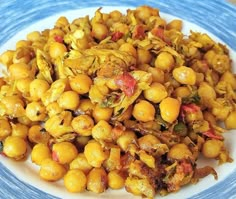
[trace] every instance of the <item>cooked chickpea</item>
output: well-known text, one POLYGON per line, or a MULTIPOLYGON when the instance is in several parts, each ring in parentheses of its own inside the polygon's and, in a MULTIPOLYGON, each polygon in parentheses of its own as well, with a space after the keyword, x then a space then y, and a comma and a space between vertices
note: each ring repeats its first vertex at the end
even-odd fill
POLYGON ((27 40, 21 40, 17 41, 16 45, 16 49, 24 47, 27 47, 31 45, 33 43, 31 41, 27 40))
POLYGON ((77 169, 72 169, 67 172, 64 177, 64 184, 66 188, 69 192, 75 193, 79 193, 85 191, 87 180, 86 176, 85 175, 81 170, 77 169))
POLYGON ((119 21, 122 16, 122 13, 120 11, 116 10, 113 11, 109 13, 110 17, 114 20, 113 21, 117 22, 115 21, 119 21))
POLYGON ((49 148, 46 144, 41 143, 37 143, 39 144, 36 144, 33 148, 31 152, 31 161, 36 164, 39 165, 41 165, 43 161, 43 160, 48 159, 52 158, 51 157, 51 152, 49 148))
POLYGON ((152 57, 151 53, 147 50, 143 49, 137 49, 137 54, 138 64, 149 64, 151 61, 152 57))
POLYGON ((52 116, 60 114, 63 110, 63 108, 61 108, 57 102, 54 102, 50 103, 49 106, 48 104, 46 108, 47 114, 50 116, 48 117, 52 117, 52 116))
POLYGON ((104 108, 102 107, 98 104, 96 104, 92 114, 94 119, 95 119, 96 123, 97 122, 101 120, 105 120, 106 121, 110 120, 111 116, 112 116, 113 110, 112 108, 104 108))
POLYGON ((87 189, 95 193, 100 193, 104 192, 107 188, 107 174, 105 170, 101 167, 102 168, 93 168, 89 173, 87 177, 87 189))
POLYGON ((69 82, 71 89, 75 91, 79 94, 83 94, 88 93, 90 88, 92 84, 93 83, 91 79, 88 75, 84 74, 79 74, 75 76, 69 78, 69 82))
POLYGON ((166 88, 161 84, 157 82, 153 82, 155 83, 152 83, 148 89, 144 90, 144 97, 148 100, 154 103, 158 103, 162 100, 167 97, 168 94, 166 88))
POLYGON ((92 29, 93 37, 99 40, 102 40, 106 38, 108 34, 109 31, 108 30, 107 26, 105 24, 99 23, 95 23, 92 25, 92 29))
POLYGON ((182 29, 182 20, 175 19, 173 20, 167 24, 166 28, 167 30, 174 29, 178 31, 181 31, 182 29))
POLYGON ((154 120, 155 114, 155 107, 149 102, 145 100, 140 100, 136 105, 135 103, 132 114, 135 118, 136 119, 139 121, 146 122, 154 120))
POLYGON ((80 102, 80 98, 78 94, 74 91, 65 91, 65 92, 61 94, 61 95, 58 99, 57 101, 60 107, 64 109, 75 110, 78 106, 80 102))
POLYGON ((78 154, 78 151, 76 147, 70 142, 65 141, 63 142, 55 143, 52 148, 52 154, 53 160, 59 162, 61 164, 68 164, 76 158, 78 154))
POLYGON ((168 158, 179 160, 185 159, 187 158, 191 158, 193 156, 192 153, 186 144, 182 143, 178 143, 171 147, 168 153, 168 158))
POLYGON ((37 101, 41 99, 42 95, 50 88, 50 86, 46 80, 40 79, 35 79, 30 83, 29 88, 31 98, 33 101, 37 101))
POLYGON ((124 187, 125 180, 122 174, 117 170, 114 170, 109 172, 107 178, 108 176, 108 184, 109 188, 114 189, 122 189, 120 188, 124 187))
POLYGON ((192 68, 184 66, 180 66, 180 67, 175 68, 172 73, 174 78, 180 83, 182 84, 193 85, 196 83, 196 74, 192 68))
POLYGON ((29 129, 29 127, 25 125, 20 123, 16 123, 16 124, 13 123, 11 124, 12 128, 12 136, 16 136, 20 137, 24 139, 27 138, 29 129))
POLYGON ((26 95, 30 92, 30 84, 32 81, 32 79, 30 78, 23 78, 25 79, 21 79, 17 80, 16 85, 17 89, 23 94, 27 94, 26 95))
POLYGON ((30 142, 35 143, 39 143, 48 144, 50 137, 49 133, 41 126, 39 125, 32 125, 29 129, 28 134, 28 138, 30 142))
POLYGON ((49 49, 49 56, 50 54, 51 58, 56 59, 58 57, 62 57, 67 51, 67 49, 65 45, 61 43, 57 42, 54 42, 50 44, 49 49))
POLYGON ((78 169, 82 171, 86 174, 88 174, 91 169, 93 168, 88 162, 84 154, 85 153, 79 153, 75 159, 71 162, 69 166, 70 166, 70 169, 78 169))
POLYGON ((28 104, 27 105, 25 111, 27 117, 30 118, 31 121, 44 121, 44 119, 45 119, 47 115, 46 114, 46 109, 44 105, 40 102, 32 102, 28 104))
POLYGON ((66 169, 59 163, 49 158, 44 160, 41 163, 40 171, 39 172, 39 176, 43 179, 47 181, 56 181, 60 179, 65 175, 66 171, 66 169))
POLYGON ((234 74, 229 71, 227 71, 221 76, 220 80, 226 82, 230 84, 234 91, 235 89, 236 91, 236 79, 234 75, 234 74))
POLYGON ((29 65, 25 63, 14 63, 9 66, 9 75, 12 80, 16 80, 23 79, 29 77, 30 77, 31 69, 29 65))
POLYGON ((77 133, 82 136, 90 136, 92 134, 92 130, 94 126, 94 122, 92 118, 88 115, 80 115, 78 116, 73 118, 73 119, 71 123, 72 127, 76 133, 77 133))
POLYGON ((94 167, 101 167, 101 166, 103 162, 107 157, 107 156, 102 147, 97 141, 90 141, 84 148, 84 154, 89 164, 94 167))
POLYGON ((227 129, 235 129, 236 127, 236 111, 232 111, 234 112, 231 112, 228 116, 225 121, 225 125, 227 129))
POLYGON ((22 138, 17 136, 9 136, 4 140, 3 153, 8 157, 13 158, 17 160, 24 158, 26 154, 27 150, 27 145, 26 141, 22 138))
POLYGON ((33 42, 39 40, 41 36, 40 32, 38 31, 34 31, 27 34, 27 40, 29 40, 33 42))
POLYGON ((92 137, 96 140, 102 140, 107 142, 112 141, 111 133, 112 129, 112 127, 108 122, 104 120, 100 120, 92 129, 92 137))
POLYGON ((7 119, 0 119, 0 141, 4 140, 6 137, 10 135, 12 130, 11 127, 11 126, 7 119))
POLYGON ((95 104, 92 103, 90 99, 81 99, 80 102, 79 107, 78 105, 77 111, 82 112, 80 113, 84 113, 88 115, 92 115, 92 113, 95 107, 95 104))
POLYGON ((176 120, 179 114, 180 110, 180 105, 181 105, 179 101, 180 100, 178 100, 174 98, 168 97, 164 99, 163 99, 160 104, 159 106, 160 108, 161 117, 167 122, 172 123, 176 120))
POLYGON ((153 82, 155 82, 164 83, 165 79, 164 71, 159 68, 153 67, 149 67, 147 68, 147 72, 148 72, 152 74, 152 78, 153 82))
POLYGON ((140 149, 150 152, 154 149, 155 149, 157 144, 160 144, 160 140, 155 136, 150 134, 146 135, 145 135, 139 138, 138 141, 138 142, 140 149))
POLYGON ((130 144, 136 140, 137 139, 136 135, 133 131, 129 130, 126 130, 116 141, 117 143, 123 151, 127 151, 128 148, 130 144))
POLYGON ((119 48, 120 51, 126 52, 130 54, 134 57, 136 58, 137 56, 137 52, 133 45, 129 43, 126 43, 122 44, 119 48))
POLYGON ((217 158, 219 156, 223 146, 223 142, 219 140, 211 139, 213 140, 208 140, 203 144, 202 151, 203 155, 208 158, 217 158))
POLYGON ((62 17, 59 17, 55 24, 56 27, 58 28, 62 28, 68 25, 69 25, 68 19, 64 16, 60 16, 62 17))
POLYGON ((166 52, 161 52, 156 58, 154 63, 155 67, 160 69, 166 72, 170 72, 173 68, 175 64, 175 61, 173 57, 170 53, 166 52))
POLYGON ((181 87, 177 87, 174 92, 175 97, 178 97, 183 98, 188 97, 191 93, 191 92, 189 88, 184 86, 179 86, 181 87))
POLYGON ((4 52, 0 55, 0 62, 8 67, 13 63, 13 61, 14 51, 12 50, 8 50, 4 52))

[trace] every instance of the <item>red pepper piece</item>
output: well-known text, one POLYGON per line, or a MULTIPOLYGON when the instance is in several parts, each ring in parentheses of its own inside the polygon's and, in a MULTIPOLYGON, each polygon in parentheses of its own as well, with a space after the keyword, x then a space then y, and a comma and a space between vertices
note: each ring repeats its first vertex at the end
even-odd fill
POLYGON ((126 96, 132 96, 134 92, 137 81, 133 78, 133 76, 128 73, 123 73, 123 74, 117 77, 115 81, 116 85, 124 92, 126 96))
POLYGON ((54 39, 56 42, 63 43, 63 37, 59 35, 55 35, 57 36, 54 36, 54 39))
POLYGON ((216 135, 213 129, 209 129, 208 131, 201 133, 204 135, 210 138, 219 140, 223 140, 223 136, 219 135, 216 135))
POLYGON ((112 40, 112 41, 116 42, 117 41, 121 38, 123 37, 124 33, 123 33, 119 31, 113 33, 111 38, 112 40))
POLYGON ((133 31, 132 38, 137 39, 144 39, 145 37, 145 29, 143 25, 136 25, 133 31))

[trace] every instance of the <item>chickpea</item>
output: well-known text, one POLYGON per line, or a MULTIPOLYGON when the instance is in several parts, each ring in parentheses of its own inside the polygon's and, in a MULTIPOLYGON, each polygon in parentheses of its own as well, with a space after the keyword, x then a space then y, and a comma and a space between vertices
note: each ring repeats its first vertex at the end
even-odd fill
POLYGON ((87 179, 85 175, 81 170, 77 169, 72 169, 74 170, 70 170, 65 174, 64 179, 64 184, 66 188, 69 192, 76 193, 84 192, 86 187, 87 179))
POLYGON ((236 111, 232 111, 234 112, 231 112, 228 116, 225 121, 225 125, 227 129, 235 129, 236 127, 236 111))
POLYGON ((137 52, 135 48, 134 48, 132 44, 128 43, 126 43, 122 44, 119 48, 120 51, 126 52, 130 54, 134 57, 136 58, 137 56, 137 52))
POLYGON ((82 136, 90 136, 92 133, 92 129, 94 126, 94 122, 92 118, 90 116, 86 115, 80 115, 74 118, 73 119, 71 123, 72 127, 76 133, 77 133, 82 136))
POLYGON ((69 26, 69 22, 68 19, 64 16, 60 16, 62 17, 59 17, 55 24, 56 27, 58 28, 62 28, 67 26, 68 24, 69 26))
POLYGON ((29 126, 29 125, 33 125, 34 122, 33 122, 25 115, 22 116, 17 118, 17 121, 22 124, 29 126))
POLYGON ((35 143, 39 143, 48 144, 50 137, 49 133, 41 126, 39 125, 32 125, 29 130, 28 133, 28 138, 30 142, 35 143))
POLYGON ((148 100, 154 103, 158 103, 162 101, 163 99, 167 97, 168 94, 166 88, 161 84, 157 82, 153 82, 155 83, 152 83, 148 89, 144 90, 144 97, 148 100))
POLYGON ((116 22, 120 20, 122 16, 122 13, 120 11, 116 10, 113 11, 109 13, 109 14, 112 19, 112 20, 116 22))
POLYGON ((172 73, 174 78, 180 83, 182 84, 193 85, 196 83, 196 74, 193 69, 185 66, 181 66, 179 67, 174 69, 172 73))
POLYGON ((9 66, 9 75, 12 80, 16 80, 23 79, 29 77, 30 77, 31 71, 31 69, 29 65, 25 63, 14 63, 9 66))
POLYGON ((90 99, 82 99, 81 98, 80 103, 77 109, 78 111, 79 112, 84 113, 88 115, 92 115, 93 109, 94 111, 95 106, 91 101, 90 99))
POLYGON ((171 147, 168 153, 168 158, 179 160, 185 159, 187 158, 191 158, 193 156, 191 151, 189 150, 188 146, 183 143, 178 143, 171 147))
POLYGON ((137 54, 138 64, 149 64, 151 61, 152 57, 151 53, 147 50, 143 49, 137 49, 137 54))
POLYGON ((52 154, 53 160, 59 162, 61 164, 68 164, 77 157, 78 153, 78 151, 76 147, 72 143, 65 141, 64 142, 56 143, 53 145, 52 150, 52 154))
POLYGON ((236 79, 234 75, 234 74, 229 71, 227 71, 221 76, 220 80, 226 82, 230 84, 234 91, 235 89, 236 91, 236 79))
POLYGON ((92 25, 92 29, 93 37, 101 41, 102 40, 106 38, 108 34, 109 30, 108 30, 107 26, 101 23, 95 23, 92 25))
POLYGON ((148 6, 144 6, 146 5, 137 7, 136 12, 136 16, 142 20, 142 21, 146 21, 148 19, 152 16, 159 16, 159 10, 154 8, 152 8, 148 6))
POLYGON ((60 107, 64 109, 75 110, 78 106, 80 102, 80 98, 78 94, 74 91, 65 91, 65 92, 61 94, 61 95, 58 99, 57 101, 60 107))
POLYGON ((167 30, 174 29, 178 31, 181 31, 182 29, 182 20, 175 19, 173 20, 167 24, 166 28, 167 30))
POLYGON ((64 31, 59 28, 54 28, 50 30, 49 33, 49 37, 53 38, 55 41, 55 37, 57 36, 61 36, 63 38, 65 33, 63 32, 64 31))
POLYGON ((209 111, 205 111, 204 113, 203 111, 203 116, 206 121, 208 121, 211 126, 214 125, 216 125, 216 119, 214 115, 210 112, 209 111))
POLYGON ((112 24, 112 28, 115 32, 118 31, 124 34, 124 35, 128 33, 130 29, 128 25, 124 23, 118 22, 116 22, 112 24))
POLYGON ((61 108, 57 102, 53 102, 49 104, 46 108, 47 113, 49 116, 50 117, 60 114, 63 110, 63 108, 61 108))
POLYGON ((33 101, 37 101, 41 99, 41 97, 50 87, 50 86, 46 80, 40 79, 35 79, 30 83, 29 88, 31 98, 33 101))
POLYGON ((9 67, 13 62, 14 51, 12 50, 8 50, 4 52, 0 55, 0 63, 1 63, 6 66, 9 67))
POLYGON ((50 44, 49 49, 49 55, 50 55, 52 59, 56 59, 58 57, 62 57, 67 51, 67 49, 65 45, 61 43, 57 42, 54 42, 50 44))
POLYGON ((17 160, 19 160, 25 157, 27 150, 27 144, 25 140, 24 139, 17 136, 9 136, 5 139, 3 149, 3 153, 8 157, 13 158, 17 160))
POLYGON ((123 151, 127 151, 130 144, 136 140, 137 139, 136 135, 133 131, 129 130, 124 131, 123 133, 116 141, 119 146, 123 151))
POLYGON ((12 130, 11 127, 10 122, 9 124, 8 120, 4 119, 0 119, 0 141, 4 140, 4 139, 10 135, 12 130))
POLYGON ((150 155, 144 151, 142 150, 140 150, 138 154, 141 161, 144 163, 149 167, 154 169, 155 167, 155 158, 151 155, 150 155))
POLYGON ((108 122, 104 120, 100 120, 92 129, 92 137, 96 140, 102 140, 107 142, 111 142, 112 140, 111 134, 112 128, 112 127, 108 122))
POLYGON ((166 72, 170 72, 173 68, 175 64, 175 61, 173 57, 170 53, 166 52, 161 52, 156 58, 154 63, 155 67, 160 69, 166 72))
POLYGON ((16 136, 20 137, 24 139, 26 139, 28 135, 29 127, 25 125, 20 123, 15 123, 17 124, 12 123, 11 125, 12 127, 12 136, 16 136))
POLYGON ((50 159, 51 157, 51 152, 48 146, 42 143, 37 143, 39 144, 36 144, 33 148, 31 152, 31 161, 36 164, 40 166, 45 159, 50 159))
POLYGON ((41 163, 40 171, 39 172, 39 176, 43 179, 47 181, 56 181, 60 179, 65 175, 66 171, 66 169, 59 163, 49 158, 44 160, 41 163))
POLYGON ((88 75, 84 74, 79 74, 73 77, 69 78, 69 83, 72 90, 75 91, 79 94, 83 94, 88 93, 92 84, 93 83, 91 79, 88 75))
POLYGON ((86 174, 88 174, 93 167, 89 164, 84 154, 85 153, 79 153, 75 159, 70 163, 70 169, 78 169, 82 171, 86 174))
POLYGON ((207 83, 206 82, 202 82, 201 84, 200 82, 200 85, 198 89, 198 93, 200 97, 203 104, 207 106, 212 107, 212 100, 213 102, 216 98, 216 93, 213 87, 211 86, 207 83))
POLYGON ((174 92, 175 97, 176 97, 179 98, 177 97, 183 98, 188 97, 191 93, 190 89, 189 88, 184 86, 179 86, 181 87, 177 87, 174 92))
POLYGON ((109 121, 112 115, 113 111, 113 109, 111 108, 104 108, 99 106, 101 105, 97 104, 96 104, 92 114, 94 119, 95 119, 96 123, 97 122, 101 120, 109 121))
POLYGON ((34 42, 34 41, 38 41, 40 39, 41 35, 39 31, 34 31, 27 34, 27 40, 34 42))
POLYGON ((32 44, 32 42, 28 40, 20 40, 18 41, 17 41, 16 45, 16 49, 22 48, 23 46, 23 48, 28 47, 32 44))
POLYGON ((152 75, 153 82, 155 82, 164 83, 165 79, 164 71, 159 68, 153 67, 148 67, 147 72, 151 73, 152 75))
POLYGON ((104 161, 103 166, 106 170, 107 171, 111 171, 117 169, 121 169, 121 149, 116 146, 115 146, 110 149, 109 157, 104 161))
POLYGON ((160 144, 160 140, 155 136, 150 134, 146 135, 145 135, 139 138, 138 141, 138 142, 140 149, 150 152, 154 149, 155 149, 157 144, 160 144))
POLYGON ((102 164, 107 157, 107 156, 102 147, 97 141, 91 141, 85 146, 84 150, 84 154, 89 164, 94 167, 101 167, 102 164))
POLYGON ((16 88, 23 94, 27 94, 26 95, 29 93, 30 89, 30 84, 32 81, 32 79, 30 78, 23 78, 25 79, 21 79, 17 80, 16 84, 16 88))
POLYGON ((159 106, 160 108, 161 117, 167 122, 172 123, 176 120, 179 114, 180 110, 180 105, 181 105, 179 101, 180 100, 178 100, 174 98, 168 97, 164 99, 163 99, 160 104, 159 106))
POLYGON ((107 178, 108 176, 108 186, 112 189, 121 189, 123 186, 124 188, 125 180, 121 173, 117 170, 114 170, 109 172, 107 178))
POLYGON ((208 140, 203 144, 202 151, 203 155, 208 158, 217 158, 219 156, 223 146, 223 142, 219 140, 211 139, 213 140, 208 140))
POLYGON ((31 121, 44 121, 44 119, 45 119, 47 115, 46 114, 46 109, 44 105, 40 102, 32 102, 28 104, 27 104, 26 108, 26 112, 25 112, 27 117, 30 118, 31 121))
POLYGON ((104 192, 107 188, 107 174, 103 168, 102 167, 100 168, 93 168, 89 173, 87 177, 87 189, 95 193, 100 193, 104 192))
POLYGON ((135 103, 134 108, 132 114, 135 118, 136 119, 139 121, 146 122, 154 120, 155 114, 155 107, 149 102, 145 100, 141 100, 136 104, 135 103))

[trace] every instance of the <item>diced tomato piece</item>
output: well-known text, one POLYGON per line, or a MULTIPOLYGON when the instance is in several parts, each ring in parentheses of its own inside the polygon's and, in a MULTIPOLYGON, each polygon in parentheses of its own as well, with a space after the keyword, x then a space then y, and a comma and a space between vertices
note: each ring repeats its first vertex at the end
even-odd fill
POLYGON ((183 172, 186 174, 190 174, 193 170, 191 163, 184 161, 180 163, 182 164, 181 165, 183 169, 183 172))
POLYGON ((112 35, 112 39, 111 37, 112 41, 116 42, 117 41, 121 38, 123 37, 124 33, 123 33, 119 31, 116 32, 115 31, 112 35))
POLYGON ((152 34, 158 37, 163 40, 164 40, 164 29, 159 27, 155 27, 157 28, 153 28, 151 31, 152 34))
POLYGON ((144 39, 145 37, 145 29, 143 25, 136 25, 133 31, 132 38, 137 39, 144 39))
POLYGON ((59 35, 55 35, 57 36, 54 36, 54 39, 56 42, 63 43, 63 37, 59 35))
POLYGON ((137 84, 137 82, 133 77, 133 76, 128 73, 123 73, 123 74, 117 77, 115 81, 116 85, 124 92, 126 96, 132 96, 134 92, 136 84, 137 84))
POLYGON ((182 104, 181 109, 187 113, 194 113, 200 110, 200 107, 195 104, 186 104, 188 105, 183 105, 182 104))
POLYGON ((209 129, 208 131, 201 133, 204 135, 210 138, 219 140, 223 140, 223 136, 219 135, 216 135, 213 129, 209 129))

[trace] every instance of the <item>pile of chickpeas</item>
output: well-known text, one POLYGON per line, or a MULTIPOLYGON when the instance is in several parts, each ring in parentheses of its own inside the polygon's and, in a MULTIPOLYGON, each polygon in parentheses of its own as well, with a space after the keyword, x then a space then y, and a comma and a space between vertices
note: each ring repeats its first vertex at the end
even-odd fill
POLYGON ((67 191, 78 193, 86 190, 101 194, 107 189, 125 189, 133 194, 153 198, 158 193, 162 195, 177 191, 183 186, 212 173, 216 174, 213 168, 198 169, 196 162, 201 152, 205 158, 216 159, 220 163, 233 162, 224 144, 223 131, 236 128, 236 78, 232 71, 231 60, 226 47, 213 41, 208 35, 192 32, 186 39, 182 32, 182 21, 176 19, 169 22, 160 17, 158 9, 147 6, 141 6, 133 10, 128 10, 126 15, 116 10, 103 14, 99 8, 91 19, 87 16, 69 22, 66 17, 59 17, 53 28, 29 33, 26 39, 18 41, 14 50, 8 50, 0 55, 1 64, 5 66, 7 72, 0 79, 0 152, 7 157, 17 160, 27 159, 27 150, 31 149, 30 157, 33 163, 39 166, 39 176, 46 181, 57 181, 62 179, 67 191), (219 120, 225 124, 225 128, 218 126, 219 120))

